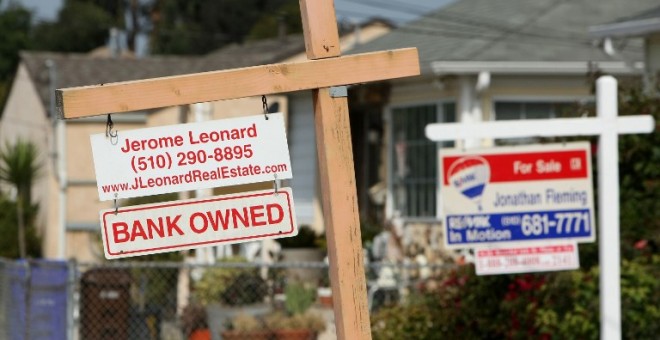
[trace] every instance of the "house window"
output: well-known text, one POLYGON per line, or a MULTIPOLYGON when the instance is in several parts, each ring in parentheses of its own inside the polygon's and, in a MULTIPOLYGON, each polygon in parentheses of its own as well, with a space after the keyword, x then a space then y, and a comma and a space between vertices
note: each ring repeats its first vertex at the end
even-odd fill
MULTIPOLYGON (((514 101, 497 101, 494 106, 495 110, 495 120, 513 120, 536 119, 547 119, 563 117, 575 117, 580 115, 588 107, 577 102, 561 101, 554 102, 542 101, 530 101, 526 102, 514 101)), ((495 140, 497 145, 506 145, 535 143, 539 142, 539 138, 528 138, 502 139, 495 140)))
POLYGON ((436 218, 436 192, 438 185, 437 155, 439 146, 452 146, 454 143, 438 143, 430 141, 425 135, 425 126, 431 123, 442 122, 456 122, 456 109, 454 103, 435 103, 422 105, 398 107, 391 110, 391 117, 390 176, 392 198, 391 205, 393 214, 408 219, 415 219, 436 218))

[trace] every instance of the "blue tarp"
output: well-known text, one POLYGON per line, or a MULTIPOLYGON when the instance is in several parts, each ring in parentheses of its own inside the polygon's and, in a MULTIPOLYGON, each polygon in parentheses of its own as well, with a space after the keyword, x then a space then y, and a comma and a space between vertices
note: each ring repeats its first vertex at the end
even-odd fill
POLYGON ((67 281, 69 276, 67 263, 63 261, 33 260, 19 260, 7 269, 10 280, 10 297, 11 305, 14 311, 9 317, 8 322, 12 339, 43 339, 62 340, 66 339, 67 315, 67 281))

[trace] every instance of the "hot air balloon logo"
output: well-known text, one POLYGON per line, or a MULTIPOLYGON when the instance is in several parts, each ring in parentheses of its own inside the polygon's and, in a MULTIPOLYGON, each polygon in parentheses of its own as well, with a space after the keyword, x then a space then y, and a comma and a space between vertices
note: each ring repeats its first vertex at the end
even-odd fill
POLYGON ((478 210, 482 211, 481 200, 483 192, 490 178, 490 168, 489 164, 484 158, 477 156, 466 156, 457 160, 449 167, 447 175, 450 184, 455 188, 463 195, 477 204, 478 210))

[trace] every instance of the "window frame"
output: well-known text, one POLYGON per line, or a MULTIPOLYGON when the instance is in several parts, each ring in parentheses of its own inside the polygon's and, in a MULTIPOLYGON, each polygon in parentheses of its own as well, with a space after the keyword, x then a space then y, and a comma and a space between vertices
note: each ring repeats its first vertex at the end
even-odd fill
MULTIPOLYGON (((595 96, 581 95, 574 96, 564 95, 556 96, 552 95, 546 96, 505 96, 493 96, 490 101, 490 110, 489 121, 493 122, 497 120, 497 112, 496 107, 497 103, 508 102, 523 104, 546 103, 560 104, 583 103, 595 103, 595 96)), ((508 145, 515 140, 514 144, 524 144, 535 143, 534 138, 499 138, 495 139, 489 139, 493 146, 502 145, 508 145), (497 140, 502 141, 509 141, 502 144, 498 144, 497 140)), ((542 119, 557 119, 557 112, 551 112, 551 116, 547 118, 540 118, 542 119)), ((526 120, 531 118, 521 118, 521 120, 526 120)), ((500 120, 503 121, 511 121, 509 120, 500 120)))
MULTIPOLYGON (((421 106, 435 106, 436 110, 435 122, 443 122, 447 115, 444 109, 444 105, 449 104, 454 104, 454 114, 455 122, 459 121, 458 103, 456 99, 451 97, 434 100, 425 100, 405 102, 387 105, 384 110, 384 119, 387 124, 387 136, 385 144, 387 155, 386 173, 387 187, 387 192, 385 206, 385 215, 386 219, 399 218, 403 221, 409 223, 421 222, 428 223, 437 221, 437 211, 432 216, 403 216, 401 209, 395 207, 394 190, 395 171, 394 166, 394 139, 394 111, 398 109, 403 109, 421 106)), ((428 141, 434 143, 436 148, 434 163, 438 164, 438 154, 439 150, 446 142, 436 142, 428 141)), ((436 187, 437 189, 439 173, 435 171, 436 187)), ((437 210, 437 201, 434 207, 437 210)), ((437 192, 434 198, 437 200, 437 192)))
MULTIPOLYGON (((497 116, 496 105, 499 102, 507 102, 530 103, 564 103, 587 102, 595 102, 595 97, 587 95, 587 96, 505 96, 493 96, 490 100, 490 110, 489 121, 497 121, 496 116, 497 116)), ((553 114, 554 116, 549 118, 558 118, 553 114)))

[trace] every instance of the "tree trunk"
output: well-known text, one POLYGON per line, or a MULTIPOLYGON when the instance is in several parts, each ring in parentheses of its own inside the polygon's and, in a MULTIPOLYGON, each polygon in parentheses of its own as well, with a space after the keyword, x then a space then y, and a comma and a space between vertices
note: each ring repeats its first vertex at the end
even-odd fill
POLYGON ((25 230, 23 210, 23 202, 21 194, 17 195, 16 204, 17 213, 18 229, 19 254, 20 258, 26 258, 26 249, 25 234, 25 230))

